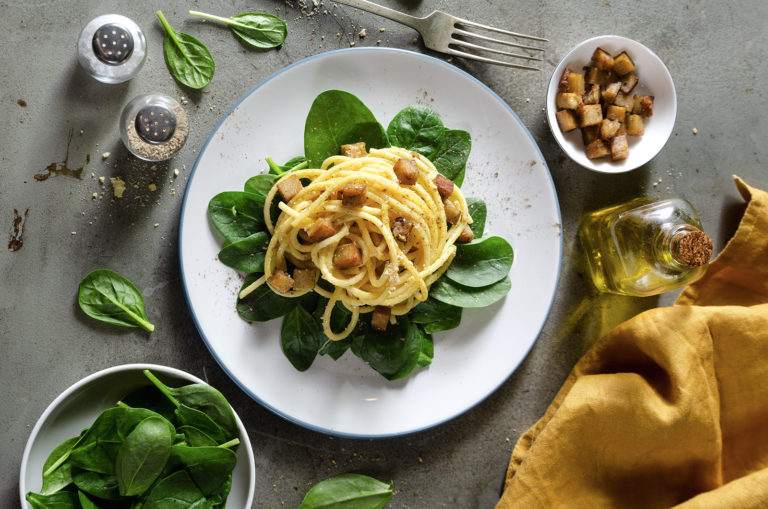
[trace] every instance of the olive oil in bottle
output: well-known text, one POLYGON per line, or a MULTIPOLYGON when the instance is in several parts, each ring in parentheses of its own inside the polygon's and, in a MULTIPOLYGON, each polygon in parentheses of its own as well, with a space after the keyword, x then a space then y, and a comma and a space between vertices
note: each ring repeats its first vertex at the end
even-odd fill
POLYGON ((582 219, 579 229, 579 238, 585 253, 593 282, 600 291, 635 296, 649 296, 673 290, 696 281, 703 276, 712 253, 712 240, 703 232, 693 206, 685 200, 678 198, 655 200, 648 198, 637 198, 628 202, 586 214, 582 219))

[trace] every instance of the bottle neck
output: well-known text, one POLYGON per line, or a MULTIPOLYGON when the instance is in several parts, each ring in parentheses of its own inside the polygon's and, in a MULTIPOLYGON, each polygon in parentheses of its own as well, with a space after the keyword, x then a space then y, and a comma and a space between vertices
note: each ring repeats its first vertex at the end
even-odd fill
POLYGON ((675 226, 667 231, 661 238, 661 259, 674 266, 690 268, 704 266, 709 262, 713 249, 712 241, 707 234, 694 226, 687 224, 675 226))

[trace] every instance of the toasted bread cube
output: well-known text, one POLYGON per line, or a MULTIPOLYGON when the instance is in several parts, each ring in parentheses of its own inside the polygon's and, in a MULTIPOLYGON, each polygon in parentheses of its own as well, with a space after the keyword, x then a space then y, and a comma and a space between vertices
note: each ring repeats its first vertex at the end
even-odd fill
POLYGON ((364 157, 366 154, 366 147, 365 142, 357 142, 359 143, 341 145, 340 149, 341 155, 353 158, 364 157))
POLYGON ((624 122, 626 116, 627 110, 620 106, 613 105, 609 105, 606 109, 605 117, 611 120, 616 120, 620 122, 624 122))
POLYGON ((328 219, 320 218, 313 223, 306 231, 309 240, 313 242, 319 242, 336 234, 336 231, 328 219))
POLYGON ((438 174, 435 179, 437 190, 440 195, 442 199, 446 199, 453 193, 454 189, 454 182, 442 175, 438 174))
POLYGON ((622 92, 619 92, 616 97, 613 103, 618 106, 625 108, 628 112, 632 110, 634 105, 634 101, 632 97, 622 92))
POLYGON ((575 73, 571 72, 567 78, 568 92, 578 94, 579 96, 583 96, 585 92, 585 83, 583 74, 575 73))
POLYGON ((445 213, 447 222, 451 224, 456 224, 461 217, 461 210, 457 207, 449 200, 445 200, 444 205, 445 213))
POLYGON ((393 169, 401 185, 412 185, 416 183, 418 175, 418 166, 414 160, 401 158, 394 164, 393 169))
POLYGON ((344 244, 340 244, 334 252, 332 262, 335 268, 344 269, 360 266, 362 263, 362 257, 359 249, 355 244, 349 243, 344 244))
POLYGON ((611 152, 608 143, 604 140, 598 138, 593 141, 586 146, 585 149, 586 154, 589 159, 595 159, 604 157, 609 156, 611 152))
POLYGON ((596 84, 602 86, 607 84, 612 81, 612 73, 609 71, 604 71, 592 66, 592 67, 584 67, 585 75, 585 84, 596 84))
POLYGON ((633 136, 642 136, 644 133, 644 118, 640 115, 634 114, 630 114, 627 118, 626 124, 627 134, 633 136))
POLYGON ((295 174, 292 174, 285 178, 284 178, 278 182, 277 187, 279 193, 284 201, 288 202, 302 190, 303 186, 300 180, 295 174))
POLYGON ((612 138, 610 144, 611 157, 614 161, 618 160, 622 160, 626 159, 629 155, 629 151, 627 135, 623 134, 624 135, 618 135, 612 138))
POLYGON ((601 98, 604 105, 613 104, 619 92, 620 92, 621 82, 617 81, 606 85, 604 89, 601 94, 601 98))
POLYGON ((294 282, 293 278, 286 272, 281 270, 278 270, 268 277, 266 281, 269 287, 278 294, 288 294, 293 286, 294 282))
POLYGON ((568 132, 578 127, 578 122, 576 114, 573 110, 561 110, 556 112, 556 116, 558 124, 562 132, 568 132))
POLYGON ((596 104, 600 102, 600 86, 596 84, 592 84, 587 92, 583 95, 582 102, 585 104, 596 104))
POLYGON ((296 291, 305 291, 312 290, 315 286, 317 272, 314 268, 304 269, 295 268, 293 274, 293 289, 296 291))
POLYGON ((580 120, 580 127, 584 127, 598 124, 603 120, 601 104, 585 105, 581 104, 577 110, 580 120))
POLYGON ((560 93, 556 94, 556 105, 557 109, 576 109, 581 102, 581 96, 577 94, 568 92, 569 93, 560 93))
POLYGON ((630 73, 622 77, 621 91, 625 94, 629 94, 634 88, 638 84, 639 78, 634 74, 630 73))
POLYGON ((413 227, 413 223, 408 219, 404 217, 397 217, 393 222, 391 229, 393 235, 396 240, 403 242, 407 242, 410 233, 413 227))
POLYGON ((635 68, 633 61, 625 51, 624 51, 613 59, 613 63, 612 68, 613 72, 619 76, 624 76, 633 71, 635 68))
POLYGON ((461 233, 457 239, 457 242, 464 243, 471 242, 474 238, 474 233, 469 225, 465 225, 465 226, 461 233))
POLYGON ((611 71, 613 67, 614 61, 613 57, 608 53, 598 46, 593 53, 591 60, 591 64, 595 67, 600 70, 607 71, 611 71))
POLYGON ((599 138, 599 131, 600 125, 595 125, 593 126, 589 126, 581 128, 582 140, 585 146, 589 145, 590 143, 599 138))
POLYGON ((563 72, 560 79, 558 83, 558 92, 568 92, 568 77, 572 71, 570 68, 566 68, 563 72))
POLYGON ((633 104, 632 113, 639 114, 644 116, 649 117, 653 115, 653 96, 647 96, 635 95, 633 99, 633 104))
POLYGON ((359 181, 352 181, 343 185, 341 191, 341 196, 343 205, 348 206, 360 206, 364 204, 366 200, 366 183, 359 181))
POLYGON ((603 119, 600 125, 600 137, 603 139, 608 140, 612 138, 616 135, 618 131, 621 126, 621 123, 615 120, 603 119))
POLYGON ((389 322, 391 314, 391 308, 384 306, 379 305, 375 307, 371 317, 371 328, 380 331, 386 331, 387 326, 389 322))

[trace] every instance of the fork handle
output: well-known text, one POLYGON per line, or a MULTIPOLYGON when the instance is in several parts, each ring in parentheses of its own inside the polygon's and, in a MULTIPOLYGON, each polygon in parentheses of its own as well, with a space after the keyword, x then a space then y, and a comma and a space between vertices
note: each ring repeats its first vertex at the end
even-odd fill
POLYGON ((420 31, 422 27, 422 18, 415 17, 371 2, 366 0, 333 0, 334 2, 346 5, 370 12, 403 24, 416 30, 420 31))

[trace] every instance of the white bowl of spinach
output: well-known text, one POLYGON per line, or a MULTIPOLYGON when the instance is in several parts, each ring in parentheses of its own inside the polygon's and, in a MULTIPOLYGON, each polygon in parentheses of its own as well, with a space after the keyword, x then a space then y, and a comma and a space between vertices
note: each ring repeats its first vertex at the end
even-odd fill
POLYGON ((254 457, 245 427, 220 393, 195 376, 174 368, 149 364, 130 364, 108 368, 82 379, 64 391, 47 407, 31 432, 23 455, 20 474, 20 494, 24 507, 105 507, 133 507, 140 500, 145 508, 162 507, 172 498, 207 504, 211 507, 250 507, 254 495, 255 483, 254 457))

